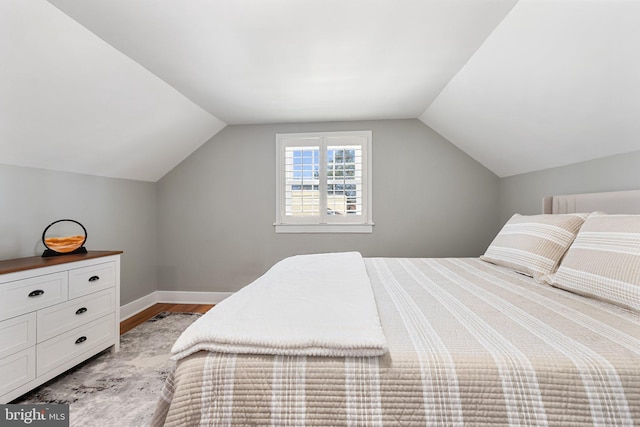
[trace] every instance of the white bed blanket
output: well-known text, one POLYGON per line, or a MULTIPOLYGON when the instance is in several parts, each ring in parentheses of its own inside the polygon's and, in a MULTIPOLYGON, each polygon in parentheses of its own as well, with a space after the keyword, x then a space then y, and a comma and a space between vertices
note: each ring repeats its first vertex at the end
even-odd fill
POLYGON ((172 359, 178 360, 200 350, 233 353, 322 356, 378 356, 387 352, 387 345, 381 326, 376 304, 364 261, 358 252, 293 256, 279 262, 262 276, 230 297, 221 302, 191 325, 178 339, 172 349, 172 359))

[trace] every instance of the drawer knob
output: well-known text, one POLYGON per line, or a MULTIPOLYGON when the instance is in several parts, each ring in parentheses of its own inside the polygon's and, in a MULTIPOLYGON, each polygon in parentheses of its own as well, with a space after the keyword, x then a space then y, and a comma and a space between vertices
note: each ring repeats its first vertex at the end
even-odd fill
POLYGON ((28 297, 36 297, 44 294, 45 293, 44 290, 34 290, 28 294, 28 297))
POLYGON ((100 279, 99 276, 95 275, 93 276, 91 276, 88 280, 89 282, 93 282, 98 280, 100 279))
POLYGON ((77 315, 83 314, 83 313, 87 312, 87 308, 85 307, 81 307, 83 308, 79 308, 75 313, 77 315))
POLYGON ((75 343, 75 344, 79 344, 86 341, 87 339, 87 337, 86 336, 82 336, 76 340, 75 343))

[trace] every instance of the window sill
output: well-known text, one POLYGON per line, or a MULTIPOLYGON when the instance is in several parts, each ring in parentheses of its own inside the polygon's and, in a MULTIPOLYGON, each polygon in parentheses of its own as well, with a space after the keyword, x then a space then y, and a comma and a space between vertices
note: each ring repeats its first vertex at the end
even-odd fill
POLYGON ((373 233, 373 223, 369 224, 274 224, 276 233, 373 233))

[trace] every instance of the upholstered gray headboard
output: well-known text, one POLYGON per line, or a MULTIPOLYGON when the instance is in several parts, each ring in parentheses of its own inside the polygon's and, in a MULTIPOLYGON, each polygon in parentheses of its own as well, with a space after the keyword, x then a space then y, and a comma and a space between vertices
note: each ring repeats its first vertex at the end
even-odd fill
POLYGON ((543 199, 543 213, 551 213, 555 214, 580 212, 585 213, 600 211, 610 214, 640 214, 640 190, 633 190, 629 191, 623 191, 600 193, 593 193, 553 196, 548 196, 543 199))

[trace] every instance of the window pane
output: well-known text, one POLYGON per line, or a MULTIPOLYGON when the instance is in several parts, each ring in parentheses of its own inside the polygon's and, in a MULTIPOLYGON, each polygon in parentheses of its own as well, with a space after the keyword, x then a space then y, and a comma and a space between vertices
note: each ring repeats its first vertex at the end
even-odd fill
POLYGON ((320 203, 318 183, 319 173, 319 147, 315 146, 308 147, 287 147, 285 153, 285 175, 286 179, 285 188, 285 215, 292 216, 319 215, 320 203))
POLYGON ((362 215, 363 211, 362 182, 362 150, 360 146, 353 146, 346 145, 342 146, 329 146, 327 152, 327 173, 328 211, 335 215, 362 215))

